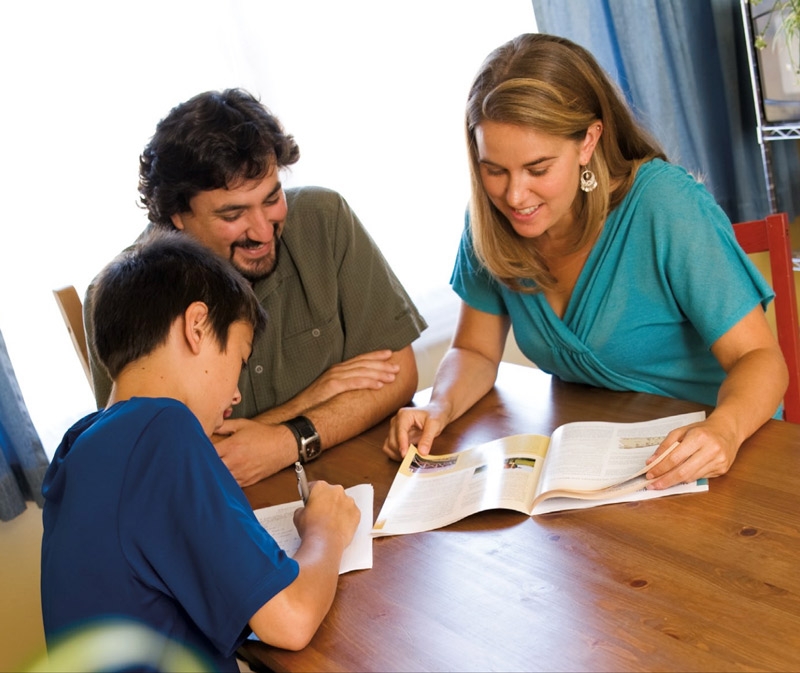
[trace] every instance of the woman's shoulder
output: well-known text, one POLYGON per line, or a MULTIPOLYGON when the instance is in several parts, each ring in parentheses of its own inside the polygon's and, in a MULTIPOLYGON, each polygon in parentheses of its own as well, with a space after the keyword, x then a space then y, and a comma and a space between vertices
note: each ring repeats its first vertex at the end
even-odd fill
POLYGON ((693 173, 681 165, 668 162, 658 158, 654 158, 644 163, 638 168, 634 181, 634 187, 641 187, 656 182, 663 189, 671 188, 677 190, 693 189, 700 188, 705 191, 704 179, 702 175, 693 173))
POLYGON ((682 166, 655 159, 640 165, 632 187, 621 203, 609 215, 606 226, 607 230, 615 232, 615 239, 630 241, 634 238, 642 240, 643 244, 660 246, 677 243, 682 246, 691 245, 700 241, 707 242, 729 236, 730 220, 700 179, 682 166))
POLYGON ((643 164, 637 172, 633 186, 626 199, 636 206, 639 212, 650 212, 662 219, 688 218, 692 220, 699 215, 727 218, 706 186, 702 175, 695 174, 680 165, 667 162, 660 159, 654 159, 643 164))

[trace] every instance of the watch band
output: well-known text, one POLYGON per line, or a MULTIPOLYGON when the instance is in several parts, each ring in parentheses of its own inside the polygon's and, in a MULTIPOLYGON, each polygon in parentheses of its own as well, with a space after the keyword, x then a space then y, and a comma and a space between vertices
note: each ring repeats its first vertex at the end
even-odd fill
POLYGON ((299 461, 304 464, 313 460, 319 456, 321 452, 321 443, 319 435, 313 423, 306 416, 298 416, 282 423, 291 430, 297 442, 299 461))

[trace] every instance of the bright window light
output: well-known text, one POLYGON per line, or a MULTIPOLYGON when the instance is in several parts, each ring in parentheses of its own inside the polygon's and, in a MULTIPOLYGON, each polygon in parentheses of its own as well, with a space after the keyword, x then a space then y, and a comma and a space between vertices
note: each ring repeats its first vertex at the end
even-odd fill
POLYGON ((464 103, 470 80, 488 52, 515 34, 536 31, 531 0, 336 0, 143 0, 108 3, 76 0, 72 2, 11 2, 0 5, 0 57, 3 61, 4 119, 4 219, 0 249, 0 324, 27 404, 49 456, 70 424, 95 405, 51 292, 70 283, 82 294, 99 269, 137 236, 147 221, 136 200, 138 157, 158 122, 174 105, 203 90, 241 86, 258 95, 297 139, 302 158, 283 178, 286 185, 317 184, 338 190, 349 201, 425 314, 433 296, 446 290, 469 193, 462 123, 464 103))

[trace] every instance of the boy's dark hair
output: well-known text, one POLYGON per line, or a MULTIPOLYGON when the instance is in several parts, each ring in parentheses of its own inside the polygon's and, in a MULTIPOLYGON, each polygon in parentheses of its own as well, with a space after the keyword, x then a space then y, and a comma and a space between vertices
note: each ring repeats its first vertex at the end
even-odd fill
POLYGON ((97 353, 112 378, 116 378, 125 366, 151 352, 166 341, 173 323, 193 302, 200 301, 207 305, 212 333, 223 351, 226 347, 230 325, 238 320, 252 324, 255 335, 265 328, 267 317, 249 285, 234 268, 188 235, 182 233, 154 230, 107 265, 100 273, 92 290, 93 339, 97 353))
POLYGON ((228 89, 220 92, 210 91, 202 93, 175 107, 158 124, 155 133, 140 157, 139 182, 140 202, 148 210, 150 221, 157 226, 172 229, 171 215, 189 211, 189 200, 199 192, 231 187, 239 180, 263 179, 274 162, 278 169, 291 165, 299 159, 299 149, 293 137, 285 132, 278 119, 251 94, 241 89, 228 89))

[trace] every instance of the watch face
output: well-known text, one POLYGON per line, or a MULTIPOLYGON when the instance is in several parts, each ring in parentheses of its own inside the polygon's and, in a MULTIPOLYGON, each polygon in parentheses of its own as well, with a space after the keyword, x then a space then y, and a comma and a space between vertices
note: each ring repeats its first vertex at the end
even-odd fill
POLYGON ((306 462, 314 459, 321 453, 321 443, 319 435, 311 421, 307 418, 303 416, 299 416, 283 423, 288 426, 297 439, 298 445, 298 454, 302 462, 306 462))
POLYGON ((313 437, 303 440, 303 447, 306 460, 311 460, 317 457, 320 452, 320 444, 319 437, 316 433, 313 437))

